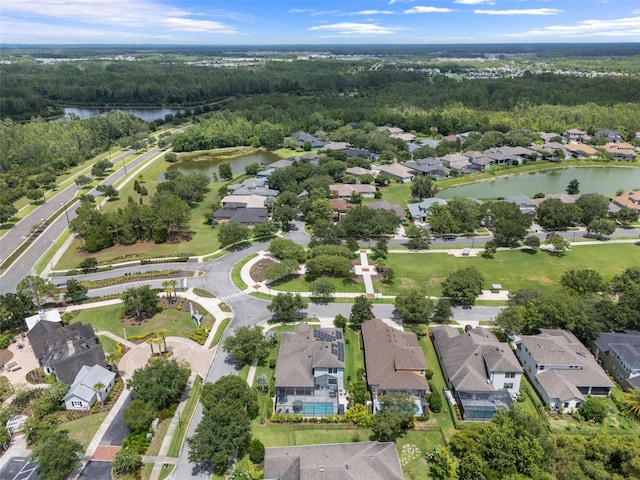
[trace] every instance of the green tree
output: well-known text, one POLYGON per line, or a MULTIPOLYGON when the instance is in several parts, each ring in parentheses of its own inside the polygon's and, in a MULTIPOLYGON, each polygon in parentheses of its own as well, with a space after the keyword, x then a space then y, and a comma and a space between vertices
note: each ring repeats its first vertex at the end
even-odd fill
POLYGON ((280 238, 274 238, 271 242, 268 250, 273 255, 281 260, 292 259, 299 263, 303 262, 306 258, 306 252, 304 246, 301 245, 291 240, 280 238))
POLYGON ((269 266, 264 269, 264 275, 266 279, 271 283, 277 282, 286 278, 292 275, 296 272, 299 267, 299 263, 295 260, 291 259, 287 259, 269 266))
POLYGON ((542 201, 537 209, 537 221, 540 226, 548 230, 566 230, 572 223, 574 219, 574 211, 571 205, 567 204, 556 198, 551 198, 542 201))
POLYGON ((252 462, 258 464, 263 462, 265 455, 265 448, 263 443, 259 439, 255 438, 251 440, 248 450, 249 457, 252 462))
POLYGON ((137 369, 127 383, 128 387, 133 390, 133 400, 140 400, 149 404, 156 410, 160 410, 168 408, 172 404, 177 403, 185 390, 190 373, 188 365, 184 363, 179 363, 175 360, 169 360, 163 359, 151 363, 141 369, 137 369))
POLYGON ((376 273, 381 276, 383 283, 388 284, 392 284, 395 276, 395 273, 393 269, 387 265, 384 261, 380 259, 375 262, 376 273))
POLYGON ((312 294, 313 300, 316 303, 321 303, 325 304, 331 301, 332 297, 336 290, 336 288, 333 282, 330 278, 326 277, 320 277, 310 284, 310 290, 312 294))
POLYGON ((614 214, 614 218, 618 221, 626 225, 632 223, 637 222, 640 214, 638 210, 630 208, 624 205, 618 212, 614 214))
POLYGON ((140 471, 143 465, 143 461, 141 455, 130 449, 122 449, 116 453, 113 462, 113 472, 119 475, 135 474, 140 471))
POLYGON ((576 201, 575 204, 579 209, 580 213, 579 217, 579 221, 585 225, 589 225, 594 218, 604 218, 608 215, 609 202, 610 204, 609 198, 603 195, 595 193, 581 195, 576 201))
POLYGON ((434 305, 433 301, 427 298, 422 290, 418 288, 404 289, 403 292, 396 296, 394 314, 402 319, 404 322, 414 324, 428 324, 434 309, 434 305))
POLYGON ((527 214, 523 214, 515 203, 503 201, 496 201, 485 205, 486 209, 485 224, 494 231, 494 241, 500 246, 514 246, 526 236, 527 230, 531 224, 532 216, 527 214))
POLYGON ((259 170, 260 170, 260 166, 258 162, 254 162, 245 166, 245 173, 249 176, 256 176, 259 170))
POLYGON ((99 185, 95 189, 99 191, 104 194, 103 195, 109 199, 113 199, 118 197, 118 190, 112 185, 99 185))
POLYGON ((593 233, 601 237, 605 237, 611 235, 615 231, 616 227, 615 221, 607 219, 601 218, 595 218, 587 225, 587 230, 589 233, 593 233))
POLYGON ((172 152, 168 152, 164 154, 164 159, 166 162, 173 163, 177 162, 178 158, 176 154, 172 152))
POLYGON ((300 311, 308 306, 299 293, 294 294, 290 293, 279 293, 273 299, 271 303, 267 308, 272 314, 273 312, 275 318, 285 321, 294 319, 298 316, 300 311))
POLYGON ((438 299, 435 305, 433 316, 433 320, 437 322, 443 323, 448 322, 452 317, 453 319, 453 314, 450 301, 446 299, 438 299))
POLYGON ((31 299, 38 309, 42 309, 45 300, 49 298, 57 299, 60 290, 51 282, 39 276, 25 276, 17 285, 16 290, 18 295, 25 296, 31 299))
POLYGON ((73 279, 67 279, 67 290, 64 295, 65 302, 75 303, 85 297, 88 291, 87 287, 77 280, 73 279))
POLYGON ((473 305, 477 296, 482 293, 482 287, 484 279, 480 272, 474 267, 467 267, 452 273, 442 282, 442 295, 449 298, 454 304, 461 305, 473 305))
POLYGON ((483 255, 484 258, 493 258, 495 254, 497 251, 497 245, 495 241, 490 240, 485 243, 485 245, 483 255))
POLYGON ((348 319, 341 314, 339 314, 335 316, 333 323, 334 327, 337 328, 344 330, 346 329, 348 323, 348 319))
POLYGON ((581 296, 585 296, 600 292, 603 288, 603 280, 601 275, 597 272, 591 269, 585 269, 581 270, 569 270, 563 275, 560 281, 561 285, 574 291, 581 296))
POLYGON ((431 236, 428 228, 421 226, 417 226, 411 222, 405 229, 405 233, 408 239, 409 239, 406 245, 409 249, 428 249, 431 243, 431 236))
POLYGON ((415 420, 414 413, 414 404, 413 399, 409 394, 396 392, 390 392, 382 396, 380 400, 381 404, 380 411, 376 413, 372 429, 374 437, 379 441, 393 441, 413 426, 415 420))
POLYGON ((437 480, 458 480, 458 474, 457 465, 454 457, 450 453, 446 446, 439 446, 428 456, 429 462, 429 473, 432 479, 437 480))
POLYGON ((222 247, 243 242, 249 238, 249 228, 240 223, 231 221, 218 226, 218 239, 222 247))
POLYGON ((41 439, 32 454, 32 459, 37 463, 39 471, 38 473, 41 478, 49 480, 63 480, 67 478, 79 464, 79 458, 84 451, 82 445, 68 436, 68 431, 64 430, 58 430, 51 433, 41 439))
POLYGON ((228 353, 237 361, 242 365, 250 365, 254 360, 258 360, 262 358, 266 355, 268 346, 267 342, 263 335, 261 328, 257 327, 252 328, 246 327, 239 327, 234 330, 234 334, 226 338, 223 346, 223 350, 228 353))
POLYGON ((124 424, 130 432, 136 433, 147 432, 156 415, 156 414, 152 406, 141 400, 136 399, 131 401, 131 402, 125 411, 123 417, 124 424))
POLYGON ((343 256, 335 255, 319 255, 308 260, 306 264, 306 271, 307 279, 312 280, 312 281, 321 276, 327 276, 340 277, 348 279, 352 277, 353 273, 353 266, 350 259, 343 256))
POLYGON ((75 183, 81 188, 85 186, 90 183, 91 183, 92 179, 86 176, 82 175, 83 176, 80 176, 75 179, 75 183))
POLYGON ((552 250, 552 253, 557 256, 562 256, 567 251, 571 248, 569 241, 560 236, 552 236, 545 242, 550 245, 552 250))
POLYGON ((448 208, 444 205, 434 204, 428 210, 428 214, 427 218, 430 226, 431 231, 437 234, 453 233, 457 233, 458 229, 455 221, 448 208))
POLYGON ((388 253, 388 239, 385 237, 379 237, 376 242, 376 243, 372 249, 373 259, 385 259, 388 253))
POLYGON ((624 394, 623 397, 622 402, 629 412, 636 418, 640 419, 640 389, 636 388, 624 394))
POLYGON ((229 162, 223 162, 219 164, 218 171, 220 177, 223 181, 227 181, 233 179, 233 175, 231 167, 229 162))
POLYGON ((17 213, 17 209, 12 204, 6 203, 3 201, 0 205, 0 226, 8 221, 17 213))
POLYGON ((413 178, 411 188, 411 196, 420 200, 422 200, 425 198, 429 198, 434 197, 437 192, 437 189, 433 181, 430 177, 423 175, 419 175, 413 178))
POLYGON ((297 210, 290 206, 285 204, 280 204, 276 203, 273 211, 272 216, 273 221, 279 224, 284 231, 289 231, 290 224, 297 216, 297 210))
POLYGON ((578 179, 574 179, 569 182, 569 183, 566 189, 566 193, 570 195, 575 195, 580 193, 580 185, 578 179))
POLYGON ((85 274, 91 273, 96 271, 98 266, 98 262, 96 258, 94 257, 86 257, 78 266, 82 271, 85 274))
POLYGON ((527 247, 535 253, 540 246, 541 242, 541 240, 537 237, 533 235, 529 235, 531 236, 526 237, 524 241, 523 240, 523 245, 527 247))
POLYGON ((596 423, 601 424, 605 419, 607 415, 607 407, 606 403, 602 400, 589 397, 586 401, 581 404, 578 411, 583 419, 587 421, 592 421, 596 423))
POLYGON ((352 306, 350 316, 349 318, 350 324, 358 326, 365 322, 374 318, 374 315, 372 309, 372 303, 365 295, 361 295, 356 297, 352 306))
POLYGON ((206 383, 203 387, 200 399, 206 414, 217 406, 223 405, 245 413, 251 419, 256 418, 259 412, 258 397, 256 391, 248 386, 244 380, 236 375, 227 375, 222 377, 213 383, 206 383))
POLYGON ((125 315, 134 316, 139 319, 152 316, 156 313, 158 306, 158 296, 156 292, 151 289, 149 285, 145 285, 138 287, 131 287, 126 289, 121 295, 124 305, 124 311, 125 315))

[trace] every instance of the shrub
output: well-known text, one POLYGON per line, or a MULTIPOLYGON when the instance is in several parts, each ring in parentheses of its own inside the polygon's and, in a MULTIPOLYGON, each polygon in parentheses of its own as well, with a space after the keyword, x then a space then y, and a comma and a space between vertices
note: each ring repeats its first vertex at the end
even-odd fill
POLYGON ((144 454, 150 443, 151 439, 147 438, 147 434, 144 432, 139 433, 130 433, 126 438, 123 443, 123 450, 128 449, 140 455, 144 454))
POLYGON ((428 368, 425 372, 425 376, 428 381, 431 380, 434 374, 434 372, 432 369, 428 368))
POLYGON ((596 423, 602 423, 607 415, 607 406, 604 401, 593 398, 589 398, 580 406, 578 411, 581 417, 586 421, 592 421, 596 423))
POLYGON ((0 349, 4 349, 8 347, 11 343, 12 336, 10 333, 6 333, 2 335, 0 335, 0 349))
POLYGON ((203 327, 202 327, 189 334, 188 338, 196 342, 201 345, 204 345, 208 337, 208 329, 203 327))
POLYGON ((436 390, 432 390, 432 391, 429 397, 429 409, 435 413, 439 413, 442 409, 442 397, 440 393, 436 390))
POLYGON ((258 438, 252 439, 248 449, 249 459, 250 457, 251 462, 256 463, 260 463, 264 460, 265 454, 265 448, 262 442, 258 438))
POLYGON ((141 456, 132 450, 127 449, 123 449, 115 454, 113 465, 113 472, 116 474, 121 475, 134 473, 139 471, 143 464, 141 456))

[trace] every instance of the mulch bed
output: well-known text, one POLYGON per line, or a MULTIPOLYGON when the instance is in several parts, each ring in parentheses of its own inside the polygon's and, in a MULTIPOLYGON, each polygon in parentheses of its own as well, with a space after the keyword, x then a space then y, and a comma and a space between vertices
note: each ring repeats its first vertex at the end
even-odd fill
POLYGON ((10 351, 7 349, 2 349, 4 350, 0 350, 0 365, 5 365, 10 362, 13 357, 14 357, 14 353, 10 351))
POLYGON ((279 263, 272 259, 267 258, 260 261, 256 263, 251 267, 250 274, 253 281, 257 283, 265 281, 264 269, 271 266, 279 263))

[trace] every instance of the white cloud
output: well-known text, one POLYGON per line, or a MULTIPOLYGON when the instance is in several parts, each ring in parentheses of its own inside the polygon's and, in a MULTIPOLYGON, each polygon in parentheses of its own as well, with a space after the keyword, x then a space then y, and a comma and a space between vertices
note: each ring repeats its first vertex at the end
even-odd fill
POLYGON ((395 12, 388 10, 360 10, 362 11, 352 12, 351 11, 350 15, 393 15, 395 12))
POLYGON ((392 27, 387 27, 373 24, 363 23, 342 22, 342 23, 331 24, 311 27, 307 30, 316 31, 327 31, 336 33, 340 35, 383 35, 395 33, 396 29, 392 27))
POLYGON ((480 4, 495 5, 495 1, 489 0, 454 0, 454 3, 466 5, 476 5, 480 4))
POLYGON ((332 15, 340 14, 341 12, 340 10, 334 9, 335 10, 318 11, 314 11, 310 14, 313 16, 332 15))
POLYGON ((410 8, 404 11, 405 14, 413 14, 434 13, 446 13, 453 12, 453 9, 440 7, 426 6, 418 6, 410 8))
POLYGON ((563 12, 563 10, 552 8, 539 8, 535 9, 520 9, 498 10, 474 10, 474 14, 499 15, 555 15, 563 12))
POLYGON ((200 13, 159 3, 154 0, 57 0, 14 0, 3 3, 3 14, 28 15, 100 25, 104 28, 109 26, 142 28, 149 27, 162 27, 173 31, 223 33, 236 33, 234 28, 217 21, 188 18, 196 16, 201 18, 205 16, 200 13))
POLYGON ((289 13, 310 13, 316 11, 312 9, 305 9, 293 8, 289 10, 289 13))
POLYGON ((558 37, 568 37, 572 38, 587 37, 621 37, 636 38, 640 33, 640 16, 610 20, 587 20, 579 22, 574 25, 561 25, 549 26, 528 31, 516 34, 506 34, 500 36, 517 37, 543 37, 547 38, 558 37))

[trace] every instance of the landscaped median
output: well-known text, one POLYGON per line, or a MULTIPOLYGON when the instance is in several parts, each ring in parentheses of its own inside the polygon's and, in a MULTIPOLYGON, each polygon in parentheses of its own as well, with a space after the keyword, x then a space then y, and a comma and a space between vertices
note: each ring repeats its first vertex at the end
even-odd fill
POLYGON ((172 457, 178 457, 185 438, 186 432, 192 416, 199 399, 202 388, 202 379, 198 374, 193 382, 193 386, 185 403, 184 408, 179 416, 178 425, 174 432, 169 448, 167 452, 167 456, 172 457))

